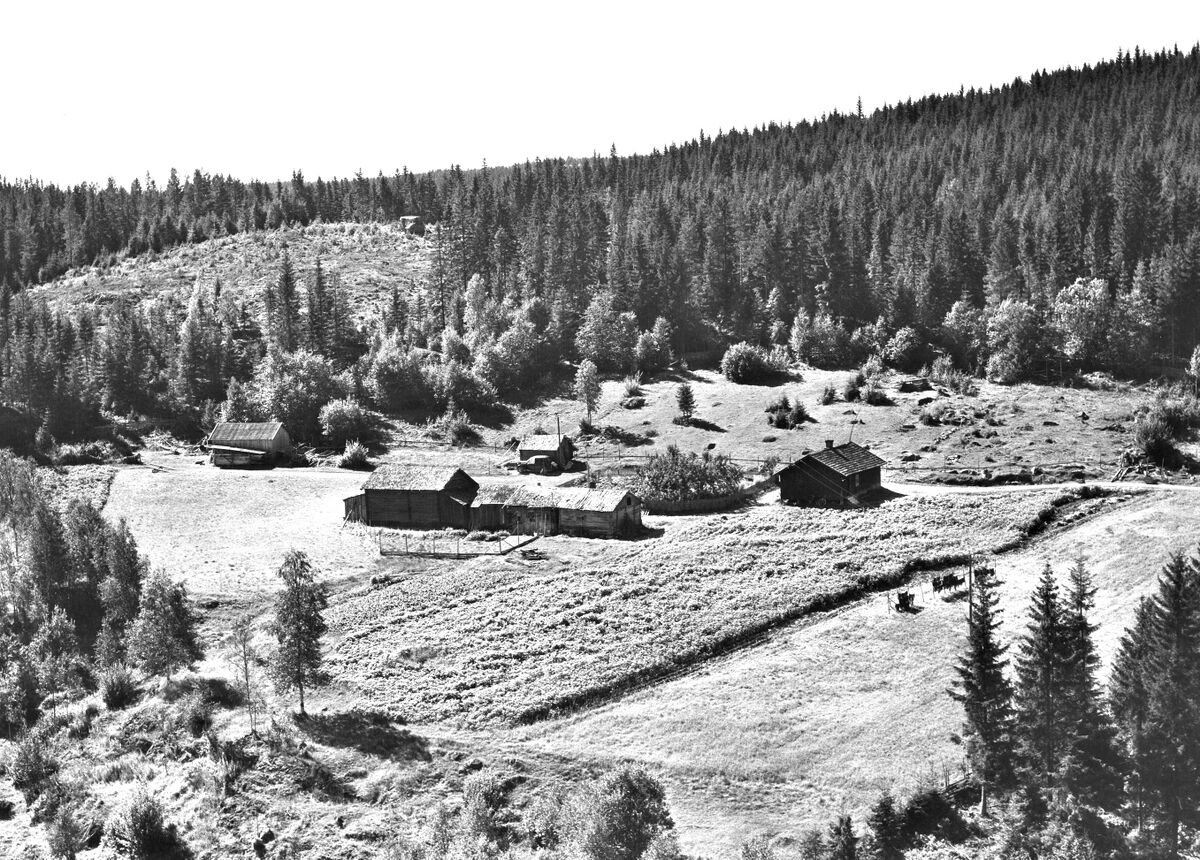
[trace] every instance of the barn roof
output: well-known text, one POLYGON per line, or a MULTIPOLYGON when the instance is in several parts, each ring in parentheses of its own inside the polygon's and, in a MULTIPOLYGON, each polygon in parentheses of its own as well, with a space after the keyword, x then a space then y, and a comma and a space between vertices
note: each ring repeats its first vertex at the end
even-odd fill
POLYGON ((481 485, 472 504, 473 508, 483 505, 502 505, 507 502, 512 495, 518 491, 519 487, 514 484, 486 483, 481 485))
POLYGON ((843 475, 853 475, 883 465, 885 461, 857 443, 849 442, 842 445, 823 448, 801 457, 798 462, 813 461, 843 475))
POLYGON ((535 508, 551 508, 606 512, 614 511, 630 493, 627 489, 596 489, 585 487, 522 487, 509 497, 507 505, 535 508))
POLYGON ((444 490, 459 475, 477 486, 476 482, 460 469, 452 466, 422 466, 406 464, 387 464, 377 468, 363 485, 363 490, 438 491, 444 490))
POLYGON ((554 434, 532 434, 523 438, 519 447, 523 450, 541 450, 554 451, 558 449, 563 440, 569 438, 565 436, 554 434))
POLYGON ((209 436, 208 441, 209 445, 223 445, 236 447, 238 442, 255 441, 263 441, 273 439, 283 427, 282 422, 258 422, 254 423, 222 422, 216 425, 209 436))

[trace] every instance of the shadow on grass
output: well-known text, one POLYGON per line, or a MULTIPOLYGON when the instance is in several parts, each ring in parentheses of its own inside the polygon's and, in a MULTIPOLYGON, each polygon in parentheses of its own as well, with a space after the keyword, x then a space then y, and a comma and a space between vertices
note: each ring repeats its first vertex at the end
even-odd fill
POLYGON ((425 739, 396 724, 384 715, 372 711, 352 710, 338 713, 309 715, 306 719, 297 720, 296 726, 315 741, 328 746, 350 747, 362 752, 395 760, 418 761, 431 761, 431 756, 425 739))

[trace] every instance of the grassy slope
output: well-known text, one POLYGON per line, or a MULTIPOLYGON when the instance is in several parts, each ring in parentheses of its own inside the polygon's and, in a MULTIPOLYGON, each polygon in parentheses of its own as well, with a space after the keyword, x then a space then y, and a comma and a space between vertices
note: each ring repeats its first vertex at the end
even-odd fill
MULTIPOLYGON (((1152 396, 1142 391, 1098 391, 1027 384, 1007 387, 981 382, 979 395, 967 397, 926 392, 902 394, 889 387, 895 406, 871 406, 841 401, 823 407, 817 402, 826 383, 840 390, 848 373, 808 369, 802 381, 773 386, 736 385, 727 381, 717 372, 702 370, 687 374, 697 398, 696 415, 720 430, 676 426, 671 420, 677 415, 675 392, 682 375, 666 375, 644 384, 646 406, 632 411, 619 406, 623 388, 618 381, 605 382, 596 423, 614 425, 634 433, 657 432, 651 444, 624 449, 623 454, 646 455, 674 442, 683 450, 699 451, 714 443, 714 450, 734 457, 760 459, 775 456, 786 463, 831 437, 840 443, 850 437, 869 446, 887 460, 894 477, 898 468, 921 478, 923 469, 961 468, 994 469, 1015 465, 1084 464, 1089 475, 1109 477, 1122 450, 1130 444, 1132 411, 1152 396), (805 404, 816 420, 791 431, 766 426, 765 406, 783 392, 805 404), (965 421, 959 425, 926 426, 920 423, 918 399, 934 396, 965 421), (899 459, 906 452, 917 453, 921 459, 906 463, 899 459), (864 424, 851 426, 850 408, 864 424)), ((536 426, 553 430, 555 410, 562 413, 563 429, 575 430, 582 411, 577 402, 560 400, 518 415, 515 427, 497 431, 496 438, 518 435, 536 426)), ((616 456, 616 446, 593 443, 587 447, 593 458, 616 456)))
POLYGON ((365 316, 398 285, 403 292, 428 269, 423 239, 406 235, 397 225, 321 224, 231 236, 176 248, 160 255, 148 255, 120 261, 113 269, 93 267, 73 271, 38 290, 47 297, 67 303, 103 303, 122 293, 147 298, 178 294, 185 301, 197 279, 210 286, 219 277, 224 291, 247 303, 253 313, 258 313, 263 288, 277 278, 282 250, 287 247, 303 289, 319 255, 325 274, 339 279, 349 295, 352 308, 360 316, 365 316))
MULTIPOLYGON (((865 808, 885 785, 900 793, 959 772, 962 754, 948 737, 961 724, 961 712, 945 694, 964 631, 964 603, 936 598, 926 585, 919 590, 920 614, 906 616, 888 610, 885 595, 871 596, 841 610, 816 616, 778 632, 764 645, 712 663, 703 670, 575 716, 507 733, 515 748, 582 759, 632 758, 653 764, 669 783, 675 815, 685 831, 685 848, 733 854, 739 841, 757 833, 798 835, 805 827, 822 826, 841 809, 860 820, 865 808)), ((1189 493, 1155 491, 998 559, 1005 635, 1011 638, 1023 629, 1025 605, 1043 565, 1049 560, 1062 575, 1075 553, 1085 552, 1097 583, 1098 645, 1108 662, 1140 596, 1149 591, 1168 550, 1188 548, 1200 524, 1200 513, 1189 493)))
POLYGON ((636 544, 546 538, 538 545, 552 557, 545 563, 530 564, 515 556, 440 567, 382 588, 365 588, 345 594, 330 609, 332 667, 348 693, 414 722, 441 721, 474 725, 508 723, 581 697, 605 696, 607 688, 705 659, 710 650, 879 581, 894 581, 908 561, 989 550, 1012 539, 1059 494, 1058 490, 1031 491, 897 499, 875 510, 842 512, 763 505, 716 517, 654 518, 665 534, 636 544))

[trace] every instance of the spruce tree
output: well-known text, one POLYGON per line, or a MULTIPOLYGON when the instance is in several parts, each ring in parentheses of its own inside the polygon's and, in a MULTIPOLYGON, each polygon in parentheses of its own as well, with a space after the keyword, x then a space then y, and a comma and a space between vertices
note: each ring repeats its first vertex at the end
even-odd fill
POLYGON ((683 382, 678 386, 676 394, 677 404, 682 424, 690 424, 692 420, 695 409, 695 399, 693 390, 689 383, 683 382))
POLYGON ((1138 605, 1133 623, 1122 637, 1111 673, 1109 695, 1110 706, 1118 725, 1119 734, 1131 765, 1126 784, 1134 824, 1140 830, 1144 823, 1145 805, 1146 726, 1148 715, 1148 680, 1146 666, 1151 644, 1150 636, 1155 608, 1154 602, 1149 598, 1143 598, 1138 605))
POLYGON ((1067 641, 1065 634, 1057 584, 1051 567, 1047 564, 1044 568, 1031 601, 1027 631, 1019 642, 1016 669, 1017 680, 1015 701, 1019 712, 1019 744, 1023 762, 1039 786, 1049 787, 1057 776, 1067 741, 1067 715, 1063 712, 1069 704, 1061 694, 1065 675, 1067 641))
POLYGON ((867 823, 872 835, 873 857, 877 860, 903 860, 903 819, 896 807, 895 801, 890 791, 885 790, 870 811, 867 823))
POLYGON ((1101 699, 1096 677, 1100 661, 1093 639, 1097 627, 1088 618, 1094 606, 1094 588, 1083 558, 1078 556, 1069 573, 1069 586, 1063 608, 1063 619, 1066 653, 1061 697, 1064 702, 1064 713, 1069 721, 1066 754, 1063 769, 1063 782, 1068 791, 1083 804, 1107 810, 1117 810, 1123 800, 1123 762, 1118 749, 1115 726, 1101 699))
POLYGON ((999 614, 995 571, 983 569, 975 572, 968 622, 966 650, 956 668, 958 679, 948 694, 963 705, 965 716, 964 734, 968 760, 981 785, 980 802, 981 814, 987 815, 988 788, 1003 788, 1011 783, 1014 770, 1014 735, 1013 690, 1004 673, 1009 661, 1004 656, 1007 648, 998 641, 999 614))
POLYGON ((829 860, 856 860, 857 854, 857 838, 854 832, 851 817, 847 815, 839 815, 835 822, 830 827, 828 854, 829 860))
POLYGON ((315 582, 312 566, 305 552, 290 549, 277 573, 285 584, 275 601, 275 620, 272 626, 278 645, 272 669, 276 687, 281 692, 298 689, 300 714, 305 715, 305 689, 326 684, 327 678, 323 670, 323 657, 320 640, 328 628, 322 616, 328 602, 325 585, 315 582))

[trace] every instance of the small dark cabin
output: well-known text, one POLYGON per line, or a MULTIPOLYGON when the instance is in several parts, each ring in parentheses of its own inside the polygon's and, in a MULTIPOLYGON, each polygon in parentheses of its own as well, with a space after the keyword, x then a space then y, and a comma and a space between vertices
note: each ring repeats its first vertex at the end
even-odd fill
MULTIPOLYGON (((367 525, 405 528, 468 527, 470 522, 470 506, 479 488, 478 483, 463 471, 453 467, 435 467, 392 464, 379 467, 364 484, 361 506, 354 503, 367 525)), ((349 516, 352 500, 347 500, 347 512, 349 516)))
POLYGON ((853 441, 835 447, 832 440, 826 440, 825 448, 807 454, 774 474, 775 483, 780 487, 781 502, 789 504, 812 505, 860 505, 880 490, 881 482, 880 468, 885 461, 853 441))

